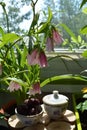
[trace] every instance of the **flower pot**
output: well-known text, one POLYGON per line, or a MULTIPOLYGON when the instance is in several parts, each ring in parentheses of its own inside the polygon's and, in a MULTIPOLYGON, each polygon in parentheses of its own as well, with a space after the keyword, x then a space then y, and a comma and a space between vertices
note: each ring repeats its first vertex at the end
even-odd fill
POLYGON ((40 107, 40 112, 38 114, 34 115, 26 115, 26 116, 18 113, 17 109, 16 107, 15 112, 18 118, 23 124, 24 126, 28 126, 36 124, 39 122, 40 122, 40 120, 42 116, 43 112, 42 107, 40 107))
POLYGON ((40 122, 41 116, 42 118, 43 111, 42 107, 39 100, 40 99, 34 98, 30 97, 32 98, 27 99, 21 104, 17 105, 17 107, 15 109, 15 113, 20 122, 23 122, 21 123, 25 126, 28 126, 36 124, 39 122, 40 122))

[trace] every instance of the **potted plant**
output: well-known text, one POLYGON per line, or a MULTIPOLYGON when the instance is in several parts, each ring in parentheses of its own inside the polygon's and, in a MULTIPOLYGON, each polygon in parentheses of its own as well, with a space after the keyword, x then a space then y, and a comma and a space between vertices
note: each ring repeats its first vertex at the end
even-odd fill
MULTIPOLYGON (((59 32, 58 27, 53 24, 52 23, 52 12, 50 8, 48 8, 48 11, 47 20, 41 21, 40 23, 39 18, 40 14, 36 12, 35 7, 38 1, 38 0, 35 1, 31 0, 32 9, 33 13, 33 19, 28 31, 23 35, 20 35, 15 33, 11 33, 9 27, 8 15, 7 14, 5 8, 5 3, 1 2, 0 3, 3 8, 5 15, 6 13, 7 23, 7 32, 6 32, 0 27, 0 76, 0 84, 1 82, 0 90, 2 90, 9 93, 14 95, 16 100, 17 106, 16 112, 18 115, 17 111, 18 109, 19 114, 22 114, 21 111, 21 106, 22 108, 23 106, 26 111, 27 112, 27 108, 33 110, 34 115, 42 114, 42 110, 40 106, 40 104, 37 99, 36 100, 38 94, 41 94, 41 90, 40 88, 51 82, 52 83, 56 82, 56 84, 62 82, 61 79, 64 81, 64 85, 68 81, 72 79, 72 84, 74 79, 75 83, 77 83, 81 80, 81 83, 87 83, 87 78, 85 78, 80 75, 66 75, 56 76, 50 77, 44 81, 43 82, 40 78, 40 72, 41 68, 46 67, 48 64, 47 58, 45 52, 48 51, 53 51, 55 45, 60 45, 63 41, 63 39, 59 32), (31 105, 31 109, 29 104, 33 104, 31 105), (36 103, 34 102, 37 101, 36 103)), ((30 114, 28 113, 29 117, 31 115, 32 117, 32 111, 30 114)), ((24 115, 24 111, 23 113, 24 117, 27 113, 24 115)))
POLYGON ((0 90, 3 91, 13 94, 15 98, 17 104, 17 108, 15 111, 19 118, 21 118, 19 116, 20 114, 25 116, 26 115, 30 116, 35 115, 35 119, 33 120, 36 120, 36 116, 40 117, 42 113, 42 109, 38 100, 35 95, 41 94, 41 89, 39 88, 43 86, 44 85, 40 83, 40 69, 47 66, 48 65, 46 56, 45 51, 52 51, 54 50, 54 46, 58 44, 58 45, 62 43, 63 41, 62 37, 58 31, 56 26, 52 24, 51 19, 52 21, 52 12, 50 8, 48 8, 48 16, 46 21, 43 21, 39 22, 39 18, 40 14, 36 12, 35 8, 38 1, 38 0, 35 1, 31 0, 31 4, 32 8, 33 16, 32 22, 28 31, 25 35, 20 35, 15 33, 11 33, 9 27, 9 21, 7 13, 5 7, 5 3, 1 2, 0 3, 6 16, 7 22, 7 32, 5 32, 0 26, 0 81, 1 87, 0 85, 0 90), (26 109, 26 114, 24 112, 26 109), (29 110, 28 112, 27 110, 28 108, 29 110), (23 110, 23 114, 22 113, 23 110))

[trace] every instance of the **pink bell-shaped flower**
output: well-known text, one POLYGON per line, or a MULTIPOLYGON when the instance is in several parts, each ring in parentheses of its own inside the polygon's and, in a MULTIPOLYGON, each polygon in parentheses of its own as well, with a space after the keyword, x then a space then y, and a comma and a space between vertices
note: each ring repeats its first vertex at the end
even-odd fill
POLYGON ((31 89, 29 90, 28 94, 30 95, 41 94, 40 83, 38 82, 34 84, 33 84, 31 89))
POLYGON ((15 81, 11 81, 8 88, 9 91, 12 92, 16 91, 20 89, 21 91, 21 86, 16 82, 15 81))
POLYGON ((33 65, 38 64, 39 57, 38 50, 36 47, 31 53, 32 54, 28 54, 27 59, 29 65, 33 65))
POLYGON ((27 59, 29 65, 36 65, 37 64, 41 66, 39 67, 46 67, 47 65, 47 59, 45 54, 44 51, 37 48, 36 48, 30 53, 32 54, 28 54, 27 59))
POLYGON ((45 51, 40 51, 39 58, 39 64, 41 68, 48 66, 47 65, 47 58, 44 52, 45 51))
POLYGON ((54 49, 53 39, 51 37, 47 37, 46 44, 46 50, 49 52, 53 51, 54 49))
POLYGON ((63 41, 62 37, 58 31, 53 29, 52 31, 52 35, 55 45, 58 45, 62 43, 63 41))

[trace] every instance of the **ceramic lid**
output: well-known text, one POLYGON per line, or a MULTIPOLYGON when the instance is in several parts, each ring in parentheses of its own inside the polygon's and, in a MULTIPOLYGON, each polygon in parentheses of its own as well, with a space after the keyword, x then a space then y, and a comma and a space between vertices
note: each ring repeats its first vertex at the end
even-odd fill
POLYGON ((59 94, 59 93, 56 89, 55 91, 54 89, 53 94, 50 94, 43 97, 43 103, 50 105, 62 105, 69 102, 67 101, 69 100, 68 97, 64 96, 65 95, 59 94))

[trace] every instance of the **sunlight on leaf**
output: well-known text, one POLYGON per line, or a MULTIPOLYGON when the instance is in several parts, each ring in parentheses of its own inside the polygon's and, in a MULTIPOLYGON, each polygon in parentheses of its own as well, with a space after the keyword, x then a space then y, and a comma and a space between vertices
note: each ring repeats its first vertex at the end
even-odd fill
POLYGON ((82 12, 86 14, 87 14, 87 7, 83 9, 82 12))
POLYGON ((17 35, 14 33, 6 33, 8 34, 4 34, 2 37, 2 42, 0 44, 0 48, 9 43, 12 43, 21 38, 21 37, 17 35))
POLYGON ((28 84, 20 79, 8 77, 7 80, 15 81, 16 82, 20 84, 20 85, 27 86, 28 84))
POLYGON ((84 35, 87 34, 87 25, 83 27, 80 31, 80 33, 84 35))
POLYGON ((4 33, 4 32, 2 28, 0 26, 0 33, 3 37, 4 33))
POLYGON ((42 82, 41 83, 41 87, 42 87, 50 83, 51 85, 52 81, 54 84, 54 81, 56 85, 57 84, 59 83, 59 85, 62 80, 64 82, 61 84, 70 84, 68 83, 73 84, 78 84, 78 82, 81 84, 87 84, 87 78, 85 77, 83 77, 79 75, 74 75, 70 74, 68 75, 61 75, 55 76, 48 78, 42 82))
POLYGON ((82 40, 80 35, 78 35, 78 41, 80 44, 82 40))
POLYGON ((87 58, 87 50, 83 52, 82 55, 84 58, 87 58))
POLYGON ((86 94, 82 95, 84 96, 82 97, 87 99, 87 87, 86 90, 86 94))

